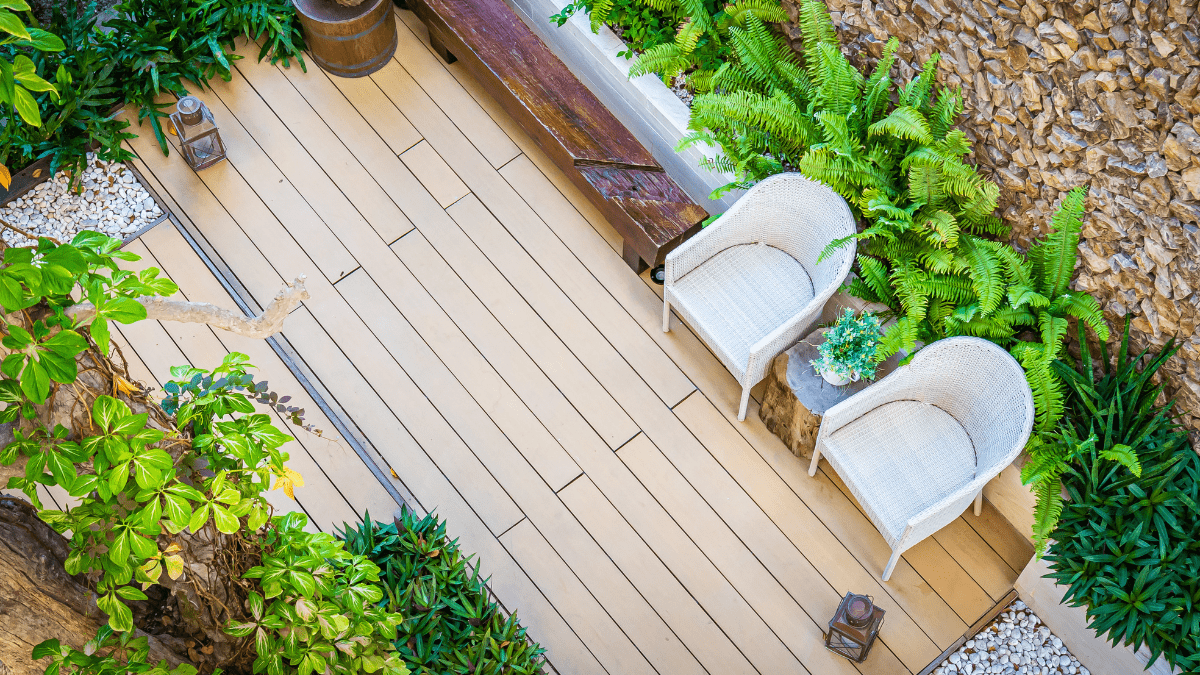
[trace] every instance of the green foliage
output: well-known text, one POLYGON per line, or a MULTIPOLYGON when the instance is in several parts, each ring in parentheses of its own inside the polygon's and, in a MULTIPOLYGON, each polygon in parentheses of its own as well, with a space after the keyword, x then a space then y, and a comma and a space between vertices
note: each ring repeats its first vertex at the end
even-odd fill
POLYGON ((1124 344, 1112 370, 1104 356, 1105 375, 1095 381, 1087 355, 1080 373, 1058 363, 1070 390, 1066 427, 1089 430, 1097 441, 1061 474, 1067 494, 1046 560, 1053 571, 1047 576, 1068 589, 1063 602, 1085 608, 1092 628, 1115 644, 1127 644, 1137 651, 1144 643, 1151 651, 1151 661, 1163 656, 1171 665, 1189 673, 1200 671, 1200 587, 1196 572, 1200 564, 1200 460, 1187 443, 1186 433, 1172 419, 1173 402, 1161 408, 1153 404, 1162 387, 1149 385, 1150 376, 1174 350, 1170 347, 1137 370, 1145 352, 1129 360, 1124 344), (1134 471, 1117 466, 1120 457, 1134 471))
POLYGON ((353 675, 360 672, 388 675, 407 675, 408 671, 391 644, 403 617, 384 608, 378 566, 362 554, 351 554, 330 534, 305 532, 306 516, 294 512, 273 518, 272 525, 262 543, 262 564, 249 569, 244 577, 259 580, 262 593, 251 591, 246 602, 252 620, 230 624, 225 631, 234 637, 253 637, 257 655, 252 671, 278 675, 295 672, 299 675, 353 675))
POLYGON ((70 170, 77 177, 82 177, 89 145, 95 143, 97 156, 106 161, 125 161, 133 156, 121 144, 133 136, 126 131, 129 122, 118 119, 113 109, 122 103, 119 88, 113 76, 116 64, 107 59, 91 36, 94 31, 91 18, 96 5, 93 1, 79 16, 72 12, 65 15, 58 4, 54 5, 48 29, 63 39, 64 49, 54 52, 34 53, 32 57, 36 72, 56 83, 57 94, 49 92, 36 94, 36 101, 44 122, 38 127, 23 125, 8 125, 0 130, 0 161, 18 170, 43 157, 49 157, 51 175, 62 169, 70 170))
POLYGON ((398 523, 384 524, 365 519, 366 523, 357 529, 345 528, 346 548, 356 554, 364 555, 379 565, 392 609, 404 616, 396 644, 400 654, 413 672, 468 673, 475 675, 530 675, 543 672, 543 648, 529 641, 515 615, 506 617, 492 600, 478 570, 460 550, 457 541, 447 539, 445 524, 433 515, 419 518, 406 509, 398 523))
MULTIPOLYGON (((107 33, 93 28, 94 3, 78 16, 55 9, 48 36, 62 35, 56 53, 25 55, 29 50, 23 43, 0 40, 0 64, 15 57, 20 64, 29 63, 32 75, 55 82, 51 89, 31 89, 39 94, 20 93, 47 122, 38 130, 11 124, 0 130, 0 161, 15 171, 44 156, 52 157, 52 172, 66 167, 81 173, 89 143, 97 143, 100 158, 111 161, 128 159, 131 154, 120 146, 129 137, 127 121, 115 119, 120 111, 110 114, 110 108, 131 102, 139 110, 139 121, 148 120, 164 154, 169 148, 162 126, 174 101, 162 100, 187 95, 189 86, 203 87, 214 77, 230 80, 235 39, 243 36, 263 43, 258 56, 289 65, 293 57, 305 68, 301 53, 305 45, 292 5, 288 0, 125 0, 115 7, 117 17, 106 22, 107 33)), ((13 3, 25 0, 0 0, 0 7, 13 3)), ((3 81, 4 66, 0 65, 0 85, 3 81)))
POLYGON ((188 663, 181 664, 172 670, 164 660, 154 665, 147 663, 149 653, 148 638, 144 636, 135 638, 131 632, 117 633, 108 626, 102 626, 96 637, 85 645, 83 649, 76 649, 55 639, 46 640, 33 648, 32 657, 35 661, 47 657, 51 658, 51 663, 45 670, 46 675, 197 675, 197 669, 188 663))
POLYGON ((1033 438, 1029 446, 1030 460, 1022 470, 1022 483, 1031 484, 1037 498, 1035 513, 1034 536, 1038 554, 1042 554, 1050 539, 1055 536, 1062 508, 1062 475, 1091 457, 1123 466, 1136 478, 1143 473, 1142 453, 1146 448, 1169 443, 1180 434, 1171 414, 1172 405, 1161 407, 1155 405, 1165 385, 1152 385, 1152 378, 1177 350, 1172 339, 1158 356, 1147 358, 1147 350, 1131 358, 1128 351, 1129 321, 1127 317, 1120 349, 1114 363, 1110 364, 1107 353, 1102 355, 1103 376, 1097 380, 1083 322, 1079 324, 1082 361, 1077 369, 1058 359, 1052 365, 1067 389, 1066 414, 1055 431, 1043 433, 1033 438))
POLYGON ((867 311, 856 318, 852 309, 846 308, 844 314, 838 318, 832 327, 824 333, 824 341, 818 346, 819 358, 810 362, 815 371, 821 373, 828 373, 843 379, 849 379, 856 375, 868 380, 873 379, 876 366, 875 356, 881 345, 881 331, 879 319, 867 311))
MULTIPOLYGON (((97 434, 70 442, 67 429, 34 426, 32 431, 15 431, 15 440, 4 448, 0 463, 10 464, 21 454, 27 458, 25 477, 10 478, 9 487, 23 489, 33 504, 39 504, 35 487, 58 485, 80 503, 64 511, 40 510, 39 516, 62 534, 70 530, 71 552, 64 564, 69 573, 99 572, 98 605, 109 617, 109 625, 119 632, 133 629, 132 614, 125 601, 147 598, 131 581, 146 587, 159 581, 164 568, 173 579, 183 567, 176 548, 160 548, 159 535, 208 530, 228 535, 259 530, 267 521, 271 509, 260 493, 270 488, 272 475, 291 482, 293 473, 283 466, 289 456, 278 448, 291 439, 273 426, 268 415, 256 413, 246 395, 222 387, 200 396, 187 396, 174 412, 177 426, 193 430, 189 452, 172 455, 163 448, 166 432, 148 425, 148 413, 134 414, 126 403, 109 396, 97 396, 92 406, 91 419, 97 434)), ((242 376, 248 366, 245 355, 232 352, 213 373, 242 376)), ((173 369, 176 375, 191 376, 198 369, 185 367, 173 369)))
POLYGON ((56 98, 59 92, 54 85, 38 74, 29 54, 62 51, 65 46, 60 38, 40 28, 28 26, 16 12, 27 12, 31 18, 30 7, 25 0, 0 0, 0 111, 4 111, 4 118, 11 121, 9 126, 16 125, 17 116, 26 124, 36 127, 41 125, 42 117, 34 97, 37 92, 47 92, 56 98), (16 116, 9 113, 10 107, 16 116))
POLYGON ((738 0, 714 12, 709 3, 698 0, 664 0, 663 4, 674 7, 685 15, 673 40, 646 49, 630 69, 630 76, 656 73, 666 82, 687 72, 689 87, 696 91, 710 91, 714 83, 713 76, 732 55, 729 41, 732 31, 744 29, 751 25, 785 21, 789 18, 777 0, 738 0))
POLYGON ((618 54, 628 58, 659 45, 673 41, 678 24, 687 17, 678 6, 644 0, 578 0, 568 4, 558 13, 549 18, 559 26, 563 26, 576 12, 583 11, 588 13, 593 32, 598 31, 601 25, 610 25, 620 30, 622 40, 628 45, 628 49, 618 54))
POLYGON ((887 305, 898 319, 886 332, 878 359, 950 336, 967 335, 988 338, 1009 349, 1022 365, 1034 394, 1039 432, 1052 432, 1062 413, 1062 384, 1052 365, 1060 353, 1070 318, 1084 321, 1106 340, 1108 334, 1101 310, 1092 297, 1070 289, 1087 189, 1071 190, 1051 222, 1054 231, 1032 245, 1026 258, 995 238, 1007 235, 1007 228, 994 214, 1000 189, 964 161, 971 148, 964 133, 954 128, 963 108, 959 92, 936 86, 936 53, 910 83, 894 86, 890 75, 898 42, 890 39, 871 73, 859 73, 842 54, 826 8, 817 0, 800 3, 803 60, 753 16, 729 33, 736 57, 713 74, 715 92, 695 97, 686 144, 717 144, 725 156, 712 167, 734 172, 737 180, 714 192, 750 185, 772 174, 795 169, 828 185, 845 198, 865 226, 857 235, 831 243, 826 253, 855 239, 859 240, 858 277, 849 288, 858 297, 887 305), (1025 331, 1039 336, 1034 342, 1016 338, 1025 331))

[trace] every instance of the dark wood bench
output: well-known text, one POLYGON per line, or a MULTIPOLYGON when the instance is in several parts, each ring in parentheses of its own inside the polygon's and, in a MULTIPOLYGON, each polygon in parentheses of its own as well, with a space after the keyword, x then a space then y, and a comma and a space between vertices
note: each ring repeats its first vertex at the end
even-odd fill
POLYGON ((597 207, 624 239, 622 257, 636 271, 661 264, 667 252, 699 230, 700 224, 708 215, 664 171, 649 152, 561 62, 503 0, 406 0, 405 4, 427 25, 434 49, 451 63, 456 57, 597 207))

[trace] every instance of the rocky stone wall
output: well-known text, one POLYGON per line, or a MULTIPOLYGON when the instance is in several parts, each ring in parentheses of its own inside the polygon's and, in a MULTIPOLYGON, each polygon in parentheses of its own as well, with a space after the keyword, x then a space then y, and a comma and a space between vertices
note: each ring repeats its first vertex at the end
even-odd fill
MULTIPOLYGON (((1200 435, 1200 18, 1196 0, 1073 0, 827 0, 848 57, 873 64, 890 35, 900 39, 897 69, 906 82, 935 51, 941 54, 939 80, 961 89, 966 103, 962 126, 975 143, 974 161, 1002 186, 1001 207, 1005 220, 1014 226, 1013 242, 1021 248, 1045 229, 1062 195, 1076 185, 1091 185, 1077 287, 1098 297, 1117 339, 1126 314, 1133 314, 1132 331, 1135 346, 1160 345, 1174 335, 1184 346, 1167 366, 1169 390, 1182 404, 1195 441, 1200 435)), ((784 28, 798 45, 799 31, 792 25, 784 28)), ((795 17, 794 0, 784 0, 785 7, 795 17)))

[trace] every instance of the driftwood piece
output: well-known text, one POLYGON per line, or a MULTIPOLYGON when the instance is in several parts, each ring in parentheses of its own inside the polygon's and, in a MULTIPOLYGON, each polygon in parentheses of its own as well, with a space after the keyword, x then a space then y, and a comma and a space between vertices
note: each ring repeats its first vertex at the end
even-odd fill
MULTIPOLYGON (((305 284, 305 276, 301 275, 292 283, 282 288, 259 316, 246 318, 241 312, 228 310, 209 303, 182 301, 153 296, 136 298, 147 309, 147 320, 174 321, 188 323, 201 323, 252 338, 261 339, 266 338, 280 331, 288 314, 309 297, 305 284)), ((66 311, 67 315, 78 319, 86 325, 94 317, 95 307, 90 303, 82 303, 69 307, 66 311)))
MULTIPOLYGON (((83 579, 72 577, 65 572, 63 563, 69 553, 67 541, 39 519, 34 508, 23 500, 0 496, 0 675, 42 675, 46 663, 34 663, 31 658, 32 647, 45 640, 55 638, 78 649, 94 637, 107 617, 96 608, 94 596, 83 579)), ((174 667, 184 660, 179 653, 152 635, 149 640, 153 662, 164 659, 174 667)))

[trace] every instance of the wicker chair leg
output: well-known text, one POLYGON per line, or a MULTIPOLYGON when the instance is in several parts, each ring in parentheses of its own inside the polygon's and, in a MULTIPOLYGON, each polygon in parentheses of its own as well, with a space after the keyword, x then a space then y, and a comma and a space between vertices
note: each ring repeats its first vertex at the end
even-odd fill
POLYGON ((982 510, 983 492, 982 488, 977 494, 974 501, 974 507, 973 511, 975 516, 980 516, 982 510))
POLYGON ((749 385, 743 387, 740 403, 740 406, 738 416, 738 421, 744 421, 746 417, 751 388, 749 385))
POLYGON ((669 301, 664 298, 663 321, 663 333, 670 332, 670 306, 669 301))
POLYGON ((814 447, 813 454, 808 471, 810 477, 814 476, 818 469, 820 454, 819 447, 814 447))
POLYGON ((882 577, 882 581, 887 582, 889 579, 901 555, 901 551, 897 550, 894 550, 884 570, 882 577))

